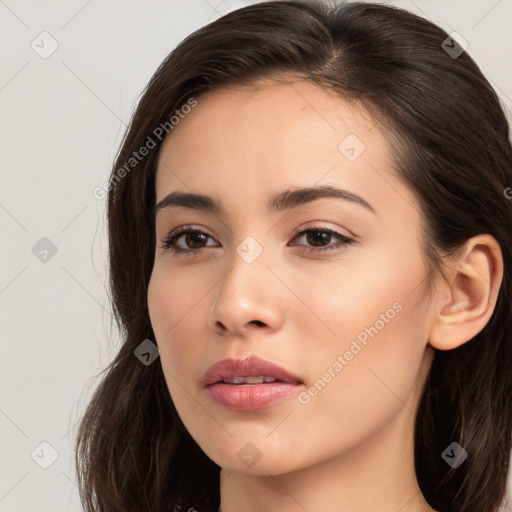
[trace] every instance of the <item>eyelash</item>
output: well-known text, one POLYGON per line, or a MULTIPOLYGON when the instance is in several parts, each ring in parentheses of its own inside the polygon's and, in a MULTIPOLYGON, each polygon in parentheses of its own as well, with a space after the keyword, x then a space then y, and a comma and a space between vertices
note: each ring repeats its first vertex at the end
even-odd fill
MULTIPOLYGON (((165 250, 169 251, 174 254, 182 254, 186 256, 194 256, 198 254, 209 247, 204 247, 197 249, 179 249, 174 246, 175 242, 181 237, 186 234, 200 233, 212 239, 208 233, 200 229, 193 229, 188 226, 184 226, 169 234, 161 243, 160 247, 165 250)), ((336 231, 330 229, 319 227, 313 227, 299 231, 293 235, 293 239, 308 233, 316 231, 328 234, 338 239, 339 241, 338 245, 334 247, 326 247, 314 248, 316 247, 305 248, 306 251, 310 253, 324 253, 334 251, 343 250, 347 248, 350 244, 354 243, 354 240, 336 231)))

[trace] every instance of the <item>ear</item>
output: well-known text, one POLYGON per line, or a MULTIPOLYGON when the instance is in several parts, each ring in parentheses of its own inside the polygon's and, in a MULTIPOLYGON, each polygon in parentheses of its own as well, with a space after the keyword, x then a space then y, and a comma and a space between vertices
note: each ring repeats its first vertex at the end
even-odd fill
POLYGON ((444 262, 446 266, 445 279, 440 276, 436 286, 436 294, 433 304, 434 310, 433 319, 429 336, 429 344, 433 347, 440 350, 449 350, 464 344, 478 334, 487 324, 495 308, 503 276, 503 256, 498 242, 491 235, 485 234, 469 239, 461 255, 444 262))

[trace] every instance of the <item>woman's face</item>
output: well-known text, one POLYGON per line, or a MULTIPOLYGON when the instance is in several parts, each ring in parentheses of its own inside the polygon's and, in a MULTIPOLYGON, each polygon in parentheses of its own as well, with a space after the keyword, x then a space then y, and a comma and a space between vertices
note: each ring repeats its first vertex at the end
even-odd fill
POLYGON ((207 456, 227 470, 256 474, 280 474, 315 465, 334 457, 354 457, 362 451, 384 449, 389 453, 411 443, 416 406, 434 353, 428 342, 432 308, 428 299, 426 273, 421 249, 419 204, 413 194, 394 174, 390 149, 374 121, 364 110, 306 81, 285 85, 267 83, 259 89, 220 89, 198 98, 197 106, 175 126, 161 149, 156 178, 156 203, 176 192, 207 195, 220 206, 215 212, 197 201, 186 206, 172 201, 157 210, 155 260, 147 296, 150 315, 170 395, 185 426, 207 456), (205 386, 204 376, 213 364, 228 358, 245 359, 254 355, 288 371, 286 377, 260 365, 213 373, 212 381, 236 376, 257 378, 205 386), (345 196, 299 194, 290 196, 296 190, 322 187, 345 191, 345 196), (169 249, 161 248, 170 233, 181 227, 204 232, 176 236, 169 249), (262 382, 258 377, 281 378, 285 383, 262 382))

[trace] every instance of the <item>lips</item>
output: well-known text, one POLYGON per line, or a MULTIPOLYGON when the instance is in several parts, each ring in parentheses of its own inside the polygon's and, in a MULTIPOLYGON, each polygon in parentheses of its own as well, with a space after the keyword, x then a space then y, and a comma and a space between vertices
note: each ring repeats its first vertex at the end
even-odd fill
POLYGON ((301 379, 275 364, 255 356, 241 358, 232 358, 221 360, 210 367, 204 376, 203 383, 206 387, 223 381, 231 385, 248 385, 257 383, 255 379, 259 378, 263 378, 266 383, 276 382, 298 384, 302 383, 301 379))
POLYGON ((304 385, 300 378, 294 375, 275 364, 254 356, 239 359, 233 358, 223 360, 214 364, 206 373, 203 380, 206 392, 210 399, 218 405, 228 410, 245 413, 263 410, 289 399, 303 389, 304 385))

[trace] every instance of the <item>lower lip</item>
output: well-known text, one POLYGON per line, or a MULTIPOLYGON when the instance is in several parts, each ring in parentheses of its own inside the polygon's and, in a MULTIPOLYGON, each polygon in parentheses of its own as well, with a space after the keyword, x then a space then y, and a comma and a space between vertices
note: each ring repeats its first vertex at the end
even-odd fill
POLYGON ((228 384, 219 382, 207 387, 210 397, 218 404, 230 410, 243 411, 255 411, 267 408, 295 394, 302 388, 301 384, 279 382, 256 384, 228 384))

